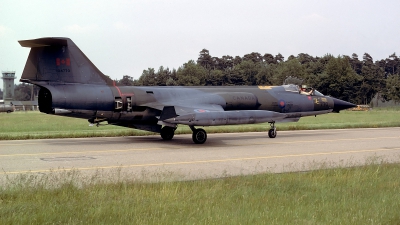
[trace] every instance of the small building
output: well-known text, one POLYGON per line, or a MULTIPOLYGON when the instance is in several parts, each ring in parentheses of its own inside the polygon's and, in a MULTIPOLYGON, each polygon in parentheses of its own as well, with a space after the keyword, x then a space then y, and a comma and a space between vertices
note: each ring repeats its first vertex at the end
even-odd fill
POLYGON ((392 100, 388 101, 382 101, 379 94, 376 94, 373 99, 372 99, 370 103, 371 107, 387 107, 400 106, 400 102, 396 102, 392 100))
POLYGON ((15 71, 2 71, 3 87, 3 101, 2 99, 3 104, 11 104, 15 107, 15 111, 30 111, 39 110, 37 97, 35 97, 35 100, 31 101, 18 101, 14 100, 14 95, 15 89, 14 82, 15 78, 16 80, 15 71))
POLYGON ((9 101, 13 100, 14 96, 14 79, 16 79, 15 72, 16 71, 2 71, 2 77, 1 77, 3 80, 3 100, 8 101, 9 101))

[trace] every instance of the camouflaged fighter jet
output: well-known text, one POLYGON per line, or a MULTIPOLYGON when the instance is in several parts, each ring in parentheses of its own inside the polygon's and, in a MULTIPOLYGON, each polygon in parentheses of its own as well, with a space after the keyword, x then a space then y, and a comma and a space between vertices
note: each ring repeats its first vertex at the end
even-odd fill
POLYGON ((206 131, 194 126, 212 126, 237 124, 270 123, 271 127, 268 133, 269 138, 275 138, 277 134, 275 122, 293 122, 298 121, 300 117, 317 115, 334 112, 353 107, 356 105, 331 97, 325 96, 316 90, 306 92, 296 85, 270 86, 201 87, 162 87, 116 86, 112 80, 101 72, 69 38, 41 38, 37 39, 19 41, 21 46, 31 48, 20 82, 30 83, 40 87, 38 103, 41 112, 51 114, 88 119, 89 123, 93 124, 103 122, 115 125, 160 133, 163 140, 171 140, 178 124, 188 125, 193 132, 192 138, 194 143, 201 144, 205 142, 207 138, 206 131))

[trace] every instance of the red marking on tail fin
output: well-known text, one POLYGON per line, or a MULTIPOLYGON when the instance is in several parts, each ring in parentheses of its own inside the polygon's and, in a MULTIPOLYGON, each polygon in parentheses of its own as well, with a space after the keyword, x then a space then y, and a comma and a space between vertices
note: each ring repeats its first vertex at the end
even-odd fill
POLYGON ((56 58, 56 65, 59 66, 60 66, 60 58, 56 58))
POLYGON ((66 58, 66 65, 69 66, 70 66, 70 58, 66 58))
POLYGON ((122 93, 119 87, 117 86, 116 85, 115 80, 113 80, 113 85, 117 90, 120 96, 120 97, 125 96, 132 96, 135 94, 133 93, 122 93))

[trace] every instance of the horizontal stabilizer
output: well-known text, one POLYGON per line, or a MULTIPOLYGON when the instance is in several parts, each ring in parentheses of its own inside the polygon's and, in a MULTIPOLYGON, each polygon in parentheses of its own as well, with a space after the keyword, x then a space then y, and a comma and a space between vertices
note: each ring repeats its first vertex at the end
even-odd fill
POLYGON ((56 46, 67 46, 67 42, 68 38, 54 38, 51 37, 47 38, 41 38, 37 39, 25 40, 18 41, 22 47, 31 47, 29 48, 37 47, 56 46))

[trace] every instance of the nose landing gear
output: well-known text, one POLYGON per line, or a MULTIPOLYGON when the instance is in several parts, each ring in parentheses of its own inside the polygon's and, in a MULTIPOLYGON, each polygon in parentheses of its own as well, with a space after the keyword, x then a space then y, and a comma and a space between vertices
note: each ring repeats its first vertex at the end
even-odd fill
POLYGON ((275 126, 275 122, 271 122, 270 124, 271 128, 268 132, 268 136, 271 138, 275 138, 277 134, 276 128, 275 126))

